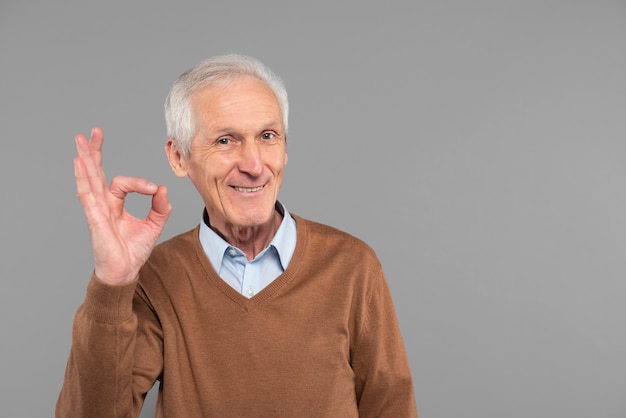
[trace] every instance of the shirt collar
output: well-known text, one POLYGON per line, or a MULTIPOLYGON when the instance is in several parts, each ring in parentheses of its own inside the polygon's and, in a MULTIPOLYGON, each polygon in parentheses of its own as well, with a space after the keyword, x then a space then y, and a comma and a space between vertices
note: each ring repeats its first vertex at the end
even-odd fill
MULTIPOLYGON (((296 243, 296 226, 295 222, 283 204, 277 201, 276 204, 276 210, 283 214, 283 218, 276 233, 268 247, 274 247, 277 251, 282 268, 286 270, 295 249, 296 243)), ((219 271, 225 253, 229 248, 233 247, 208 226, 208 213, 204 208, 202 220, 200 224, 199 238, 202 246, 206 254, 214 268, 219 271)), ((266 249, 264 249, 260 254, 264 253, 266 249)))

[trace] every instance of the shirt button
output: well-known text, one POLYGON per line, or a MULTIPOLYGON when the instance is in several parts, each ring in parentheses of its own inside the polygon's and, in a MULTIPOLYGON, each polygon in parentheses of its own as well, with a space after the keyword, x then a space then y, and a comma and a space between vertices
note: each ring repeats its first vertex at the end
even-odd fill
POLYGON ((236 256, 237 255, 237 251, 234 248, 230 247, 228 251, 228 254, 232 257, 236 256))
POLYGON ((254 296, 254 291, 251 287, 248 291, 248 295, 250 296, 254 296))

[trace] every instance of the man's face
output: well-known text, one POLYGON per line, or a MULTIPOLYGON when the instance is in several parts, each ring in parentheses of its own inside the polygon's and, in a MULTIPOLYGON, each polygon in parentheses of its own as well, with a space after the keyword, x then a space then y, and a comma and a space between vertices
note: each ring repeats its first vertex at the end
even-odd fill
POLYGON ((249 76, 241 76, 227 83, 218 83, 197 92, 192 98, 196 131, 192 140, 190 158, 184 158, 178 153, 179 170, 172 163, 172 153, 168 148, 168 156, 176 174, 180 176, 188 175, 202 197, 208 212, 212 227, 222 231, 230 227, 253 227, 268 224, 272 219, 284 169, 287 162, 286 141, 280 106, 272 90, 259 80, 249 76))

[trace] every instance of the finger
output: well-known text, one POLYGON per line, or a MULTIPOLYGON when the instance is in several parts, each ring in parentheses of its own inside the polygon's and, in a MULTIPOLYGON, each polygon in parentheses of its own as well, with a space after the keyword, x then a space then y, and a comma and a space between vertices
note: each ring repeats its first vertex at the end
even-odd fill
POLYGON ((137 177, 117 176, 111 180, 110 193, 115 197, 122 200, 130 193, 139 193, 145 195, 155 195, 159 187, 157 185, 145 179, 137 177))
POLYGON ((89 146, 91 153, 92 157, 94 160, 95 165, 101 168, 102 166, 102 149, 103 145, 104 137, 103 133, 100 127, 96 126, 92 128, 90 141, 89 142, 89 146))
MULTIPOLYGON (((98 151, 94 159, 94 153, 92 153, 91 145, 83 134, 79 134, 75 136, 76 147, 78 156, 84 165, 85 169, 85 177, 89 180, 92 193, 101 198, 106 188, 106 179, 100 163, 101 161, 101 156, 98 151)), ((101 149, 101 144, 98 148, 101 149)))
POLYGON ((172 210, 170 202, 167 195, 167 190, 166 186, 159 186, 157 191, 152 198, 152 203, 150 211, 146 219, 147 221, 152 223, 160 233, 162 230, 172 210))
POLYGON ((86 210, 91 204, 92 206, 95 202, 95 198, 92 193, 91 184, 88 177, 86 168, 83 160, 78 157, 74 158, 74 168, 77 190, 77 195, 79 200, 86 210))

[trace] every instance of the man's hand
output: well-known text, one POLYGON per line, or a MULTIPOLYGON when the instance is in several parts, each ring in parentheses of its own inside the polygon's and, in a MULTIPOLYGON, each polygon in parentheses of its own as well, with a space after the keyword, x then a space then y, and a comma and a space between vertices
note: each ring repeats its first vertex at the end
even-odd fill
POLYGON ((112 180, 108 188, 102 165, 102 156, 103 134, 100 128, 96 127, 92 129, 90 141, 82 133, 75 137, 78 155, 74 160, 77 194, 86 216, 90 234, 95 266, 95 275, 101 280, 111 285, 125 284, 135 279, 140 269, 152 251, 159 237, 171 212, 171 207, 165 186, 158 186, 142 178, 117 176, 112 180), (125 198, 128 193, 138 193, 152 196, 151 209, 145 219, 139 219, 129 214, 124 207, 125 198))

